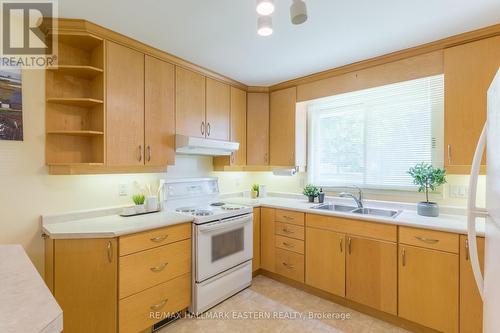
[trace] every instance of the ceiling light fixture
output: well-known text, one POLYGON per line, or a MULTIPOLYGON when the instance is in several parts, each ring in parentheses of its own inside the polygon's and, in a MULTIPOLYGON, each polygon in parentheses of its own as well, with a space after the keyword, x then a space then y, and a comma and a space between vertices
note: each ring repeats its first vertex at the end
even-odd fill
POLYGON ((274 11, 275 8, 273 0, 257 0, 257 5, 256 9, 257 13, 264 16, 271 15, 274 11))
POLYGON ((292 23, 296 25, 299 25, 307 21, 308 16, 307 13, 307 8, 305 2, 302 0, 293 0, 293 2, 290 8, 290 14, 292 23))
POLYGON ((273 33, 272 22, 272 18, 269 16, 260 16, 258 17, 257 28, 257 33, 261 36, 269 36, 273 33))

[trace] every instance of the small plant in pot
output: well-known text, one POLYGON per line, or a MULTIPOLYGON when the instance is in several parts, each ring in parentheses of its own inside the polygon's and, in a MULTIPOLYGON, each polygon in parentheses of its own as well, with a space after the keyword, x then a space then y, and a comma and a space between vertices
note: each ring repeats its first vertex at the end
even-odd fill
POLYGON ((418 186, 418 192, 425 192, 426 196, 426 201, 417 203, 417 213, 422 216, 437 217, 439 214, 439 207, 437 203, 429 201, 429 191, 434 191, 439 186, 446 183, 446 169, 435 168, 431 165, 423 162, 409 169, 408 174, 413 177, 413 183, 418 186))
POLYGON ((251 197, 252 199, 256 199, 258 197, 259 191, 259 185, 257 184, 253 184, 251 188, 251 193, 250 191, 251 197))
POLYGON ((314 202, 314 200, 319 194, 319 188, 311 184, 309 184, 305 186, 303 190, 303 194, 308 197, 309 201, 310 202, 314 202))
POLYGON ((132 196, 132 199, 135 205, 136 214, 137 213, 143 213, 145 210, 144 201, 145 203, 145 195, 143 194, 136 194, 132 196))

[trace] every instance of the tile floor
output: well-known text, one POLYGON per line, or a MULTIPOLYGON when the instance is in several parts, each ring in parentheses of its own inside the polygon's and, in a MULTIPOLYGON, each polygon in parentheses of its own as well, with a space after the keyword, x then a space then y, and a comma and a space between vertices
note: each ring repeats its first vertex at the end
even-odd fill
POLYGON ((252 286, 229 299, 207 312, 205 318, 184 318, 176 321, 159 331, 163 333, 215 333, 228 332, 233 333, 260 332, 287 333, 298 332, 339 333, 344 332, 367 333, 403 333, 408 331, 350 309, 265 277, 259 276, 254 278, 252 286), (301 318, 297 316, 303 315, 307 316, 311 311, 316 315, 327 314, 341 316, 350 316, 350 319, 331 318, 301 318), (215 318, 228 314, 229 318, 221 319, 215 318), (240 319, 245 316, 254 316, 254 319, 240 319), (268 316, 268 318, 256 318, 256 316, 268 316), (290 318, 297 315, 296 319, 290 318))

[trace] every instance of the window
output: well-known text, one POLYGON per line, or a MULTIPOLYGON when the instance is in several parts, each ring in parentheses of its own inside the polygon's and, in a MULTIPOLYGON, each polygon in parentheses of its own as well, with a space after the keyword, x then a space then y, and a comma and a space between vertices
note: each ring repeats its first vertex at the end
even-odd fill
POLYGON ((443 166, 443 143, 444 75, 439 75, 341 94, 308 102, 308 176, 311 183, 321 186, 357 185, 366 188, 393 189, 408 189, 413 188, 411 177, 406 173, 410 167, 420 162, 431 163, 435 166, 443 166))

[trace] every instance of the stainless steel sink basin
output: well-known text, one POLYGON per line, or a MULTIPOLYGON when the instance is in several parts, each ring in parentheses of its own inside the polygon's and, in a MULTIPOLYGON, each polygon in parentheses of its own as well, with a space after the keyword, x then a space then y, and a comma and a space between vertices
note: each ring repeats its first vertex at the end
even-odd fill
POLYGON ((367 215, 371 215, 385 217, 390 217, 395 218, 399 213, 400 215, 401 211, 389 210, 382 209, 366 208, 358 208, 354 210, 353 209, 352 213, 359 214, 367 215))
POLYGON ((356 209, 356 207, 343 205, 339 205, 328 203, 326 204, 322 204, 312 207, 313 209, 317 209, 333 211, 344 212, 351 212, 356 209))
POLYGON ((386 217, 394 218, 401 213, 401 211, 381 209, 369 208, 357 208, 353 206, 341 205, 334 204, 330 203, 326 203, 310 207, 314 209, 333 211, 349 213, 386 217))

